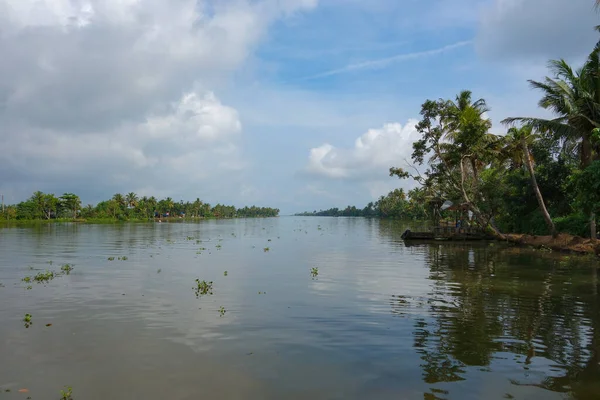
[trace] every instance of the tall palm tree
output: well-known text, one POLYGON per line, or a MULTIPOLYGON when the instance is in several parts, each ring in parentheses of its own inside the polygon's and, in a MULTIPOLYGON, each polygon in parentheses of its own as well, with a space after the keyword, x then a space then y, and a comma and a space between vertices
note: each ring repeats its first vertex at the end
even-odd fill
POLYGON ((129 192, 125 197, 126 204, 130 207, 133 208, 137 205, 138 201, 138 196, 133 192, 129 192))
MULTIPOLYGON (((600 43, 599 41, 581 69, 574 70, 563 60, 551 60, 550 69, 554 76, 553 78, 546 77, 543 82, 529 81, 531 86, 542 91, 543 96, 539 103, 540 107, 551 110, 557 117, 553 119, 547 119, 527 117, 508 118, 501 122, 511 125, 517 122, 528 125, 536 130, 554 132, 557 138, 565 142, 577 144, 581 168, 585 169, 596 159, 600 159, 600 143, 592 141, 596 128, 600 128, 600 43)), ((592 239, 596 239, 595 213, 590 214, 590 232, 592 239)))
POLYGON ((558 234, 554 223, 547 209, 536 178, 533 163, 533 158, 529 150, 529 146, 536 140, 536 136, 530 126, 524 126, 520 128, 513 127, 508 130, 507 134, 504 138, 505 145, 503 149, 505 156, 518 166, 525 165, 529 173, 533 189, 541 212, 551 235, 556 238, 558 234))

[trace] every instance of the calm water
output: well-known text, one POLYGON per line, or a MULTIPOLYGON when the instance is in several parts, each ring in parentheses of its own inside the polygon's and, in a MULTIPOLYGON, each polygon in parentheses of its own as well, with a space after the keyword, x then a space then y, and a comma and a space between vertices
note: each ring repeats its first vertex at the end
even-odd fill
POLYGON ((473 399, 600 399, 600 296, 595 261, 487 244, 442 244, 405 246, 399 237, 406 225, 365 219, 283 217, 274 219, 211 221, 193 224, 63 225, 0 229, 0 399, 58 399, 64 385, 72 386, 74 400, 139 399, 473 399), (28 289, 21 279, 47 269, 58 271, 63 263, 74 263, 74 272, 28 289), (196 298, 193 288, 195 279, 214 281, 213 294, 196 298), (22 320, 26 312, 32 314, 33 325, 26 329, 22 320), (310 269, 316 267, 319 275, 313 280, 310 269))

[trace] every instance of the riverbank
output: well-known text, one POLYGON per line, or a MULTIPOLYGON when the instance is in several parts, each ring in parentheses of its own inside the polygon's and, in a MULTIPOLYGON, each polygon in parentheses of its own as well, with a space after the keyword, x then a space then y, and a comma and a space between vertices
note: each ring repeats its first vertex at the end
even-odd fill
POLYGON ((506 234, 506 241, 520 245, 529 246, 539 249, 545 249, 562 252, 567 252, 583 254, 592 254, 600 256, 600 241, 596 240, 595 242, 588 238, 584 238, 568 234, 561 233, 555 239, 551 236, 539 236, 523 234, 506 234))

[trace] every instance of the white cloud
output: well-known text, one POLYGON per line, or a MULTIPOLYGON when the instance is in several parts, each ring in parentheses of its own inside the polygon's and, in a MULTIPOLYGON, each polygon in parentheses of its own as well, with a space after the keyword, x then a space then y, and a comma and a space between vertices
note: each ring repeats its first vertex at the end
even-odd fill
POLYGON ((544 62, 550 58, 576 58, 587 54, 593 47, 598 37, 593 28, 598 22, 598 15, 594 8, 594 2, 590 0, 495 0, 483 12, 480 18, 476 44, 479 53, 487 58, 505 62, 509 60, 535 60, 544 62))
POLYGON ((345 179, 368 180, 387 175, 389 168, 393 166, 405 166, 405 160, 409 160, 412 153, 412 143, 420 136, 415 128, 417 120, 410 120, 403 126, 398 123, 385 124, 381 129, 371 129, 355 140, 354 147, 347 149, 337 148, 327 143, 310 150, 309 159, 306 169, 309 173, 333 179, 345 179))
POLYGON ((79 192, 85 200, 98 200, 118 190, 159 190, 173 197, 194 194, 214 195, 218 187, 218 200, 241 194, 245 162, 240 144, 241 124, 237 110, 221 102, 216 95, 231 73, 240 67, 264 36, 269 25, 277 19, 315 6, 318 0, 235 0, 231 1, 187 0, 0 0, 0 55, 0 142, 9 144, 10 150, 0 153, 0 190, 18 200, 38 189, 52 191, 71 190, 79 192))

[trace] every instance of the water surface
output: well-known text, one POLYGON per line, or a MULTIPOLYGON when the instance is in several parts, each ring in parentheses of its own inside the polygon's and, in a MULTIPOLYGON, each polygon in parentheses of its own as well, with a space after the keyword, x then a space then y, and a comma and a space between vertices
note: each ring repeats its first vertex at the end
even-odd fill
POLYGON ((65 384, 73 387, 73 399, 331 399, 600 399, 600 299, 598 295, 597 264, 589 259, 563 256, 487 243, 406 245, 399 239, 406 223, 357 218, 284 217, 280 218, 171 223, 108 225, 62 224, 0 230, 0 398, 58 399, 65 384), (25 284, 21 279, 46 270, 58 271, 64 263, 74 264, 74 271, 44 284, 25 284), (193 288, 196 279, 213 281, 213 294, 196 298, 193 288), (22 320, 26 312, 32 315, 33 325, 26 329, 22 320), (318 275, 312 278, 310 269, 318 267, 318 275))

